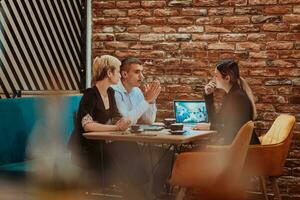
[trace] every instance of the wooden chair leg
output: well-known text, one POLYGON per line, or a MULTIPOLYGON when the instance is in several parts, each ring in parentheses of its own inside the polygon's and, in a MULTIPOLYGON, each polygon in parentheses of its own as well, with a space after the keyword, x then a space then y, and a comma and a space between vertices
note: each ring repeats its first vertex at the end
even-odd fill
POLYGON ((264 195, 265 200, 268 200, 267 190, 266 185, 266 180, 264 176, 259 176, 259 178, 261 189, 264 195))
POLYGON ((280 192, 277 182, 277 178, 275 177, 270 177, 270 179, 272 183, 274 193, 275 197, 279 200, 281 200, 280 192))

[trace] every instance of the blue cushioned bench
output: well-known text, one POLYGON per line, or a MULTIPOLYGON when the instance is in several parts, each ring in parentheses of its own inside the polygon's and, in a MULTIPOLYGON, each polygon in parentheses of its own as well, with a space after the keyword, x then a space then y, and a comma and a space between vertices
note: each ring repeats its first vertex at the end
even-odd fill
POLYGON ((61 143, 65 148, 65 152, 67 152, 67 143, 74 126, 74 114, 78 108, 81 96, 48 96, 44 97, 17 98, 13 99, 0 99, 0 177, 27 175, 25 174, 32 170, 30 163, 33 159, 37 159, 39 157, 45 158, 47 153, 47 148, 51 147, 50 143, 55 144, 53 147, 54 149, 56 144, 61 143), (41 150, 42 154, 40 156, 38 151, 41 150))

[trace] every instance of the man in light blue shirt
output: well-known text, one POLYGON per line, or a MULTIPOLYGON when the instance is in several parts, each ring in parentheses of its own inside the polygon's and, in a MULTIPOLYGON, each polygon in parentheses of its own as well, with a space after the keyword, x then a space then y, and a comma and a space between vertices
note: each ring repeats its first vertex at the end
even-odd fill
POLYGON ((160 84, 158 80, 155 81, 149 85, 145 85, 144 94, 139 87, 144 79, 143 73, 143 69, 142 62, 138 59, 130 57, 123 60, 120 68, 121 76, 121 81, 116 85, 112 87, 115 91, 115 98, 117 106, 119 111, 122 116, 128 118, 131 122, 131 124, 136 124, 139 120, 139 122, 147 124, 151 124, 155 121, 156 115, 157 110, 155 102, 161 90, 160 84))

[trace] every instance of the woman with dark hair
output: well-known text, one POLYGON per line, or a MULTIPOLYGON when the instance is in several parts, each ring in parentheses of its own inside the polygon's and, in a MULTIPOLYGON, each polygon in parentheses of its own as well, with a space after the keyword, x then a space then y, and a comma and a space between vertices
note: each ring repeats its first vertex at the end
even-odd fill
MULTIPOLYGON (((225 60, 218 63, 215 69, 215 73, 214 77, 205 87, 205 99, 207 107, 209 120, 212 126, 216 128, 219 134, 219 139, 216 143, 223 144, 230 144, 234 140, 235 136, 240 128, 247 122, 256 118, 257 114, 253 95, 251 90, 249 86, 245 80, 240 75, 238 65, 234 60, 225 60), (214 105, 213 93, 215 92, 215 88, 223 89, 226 93, 220 110, 217 114, 214 105)), ((260 144, 259 140, 254 131, 251 140, 250 144, 260 144)), ((194 128, 197 129, 197 126, 194 128)))

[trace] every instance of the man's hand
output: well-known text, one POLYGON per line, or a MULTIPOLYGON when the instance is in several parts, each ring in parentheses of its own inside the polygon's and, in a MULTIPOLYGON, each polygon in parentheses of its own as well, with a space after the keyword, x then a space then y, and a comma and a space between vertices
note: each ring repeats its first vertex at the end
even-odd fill
POLYGON ((129 126, 131 122, 129 122, 131 121, 125 118, 121 118, 118 122, 117 120, 116 126, 119 128, 117 129, 123 131, 127 130, 127 129, 129 126))
POLYGON ((157 80, 153 81, 150 85, 146 84, 144 88, 144 94, 145 100, 149 103, 154 103, 158 96, 161 90, 160 82, 157 80))

